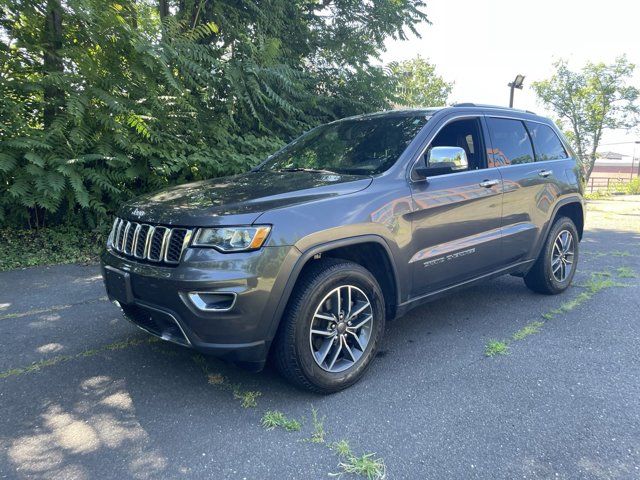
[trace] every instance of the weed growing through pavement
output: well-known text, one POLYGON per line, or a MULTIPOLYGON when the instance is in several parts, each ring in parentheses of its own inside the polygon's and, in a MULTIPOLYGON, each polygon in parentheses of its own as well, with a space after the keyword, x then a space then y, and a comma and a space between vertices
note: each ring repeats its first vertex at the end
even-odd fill
POLYGON ((14 368, 0 373, 0 380, 8 377, 26 374, 42 370, 42 369, 73 360, 82 358, 91 357, 101 353, 112 351, 120 350, 140 345, 154 343, 160 341, 155 336, 141 339, 130 339, 119 342, 115 342, 95 349, 91 349, 72 355, 61 355, 37 362, 25 367, 14 368))
POLYGON ((507 343, 502 341, 494 340, 490 340, 486 345, 484 354, 488 357, 493 357, 497 355, 507 355, 509 352, 507 343))
POLYGON ((301 424, 298 420, 294 419, 290 419, 285 416, 282 412, 278 411, 268 411, 262 416, 261 423, 262 427, 268 430, 272 430, 278 427, 284 429, 288 431, 299 431, 301 428, 301 424))
MULTIPOLYGON (((589 279, 583 284, 577 285, 586 289, 572 299, 563 303, 559 307, 541 315, 545 321, 535 321, 528 324, 513 334, 509 340, 497 341, 499 340, 491 340, 485 346, 485 356, 489 357, 493 357, 497 355, 509 353, 509 345, 510 341, 520 341, 531 335, 539 333, 541 329, 547 321, 552 320, 559 315, 573 310, 592 298, 596 294, 606 288, 619 287, 626 287, 628 285, 615 280, 610 271, 600 271, 592 273, 589 279)), ((618 267, 615 272, 617 278, 636 278, 635 272, 628 267, 618 267)), ((626 252, 619 252, 621 256, 627 256, 626 252)))
POLYGON ((594 258, 609 257, 634 257, 639 255, 632 254, 628 251, 624 251, 614 250, 616 251, 602 252, 598 252, 584 251, 580 253, 584 254, 596 257, 594 258))
POLYGON ((329 446, 330 449, 335 452, 338 456, 342 457, 346 457, 351 455, 351 449, 348 441, 343 439, 339 441, 331 443, 329 446))
POLYGON ((619 278, 625 278, 629 279, 633 278, 637 278, 637 276, 633 269, 629 267, 624 266, 616 269, 616 273, 619 278))
POLYGON ((333 443, 328 447, 337 453, 341 460, 338 466, 341 470, 341 472, 330 474, 332 476, 341 476, 344 474, 355 474, 366 478, 369 480, 381 480, 386 478, 386 467, 382 458, 376 457, 374 453, 370 453, 359 456, 354 455, 347 441, 343 440, 333 443))
POLYGON ((258 403, 257 400, 263 394, 259 391, 254 391, 242 390, 242 386, 239 384, 230 384, 226 378, 219 373, 211 371, 205 358, 201 355, 193 355, 193 360, 200 368, 205 375, 208 383, 224 391, 230 391, 233 395, 234 399, 240 400, 240 403, 243 408, 256 408, 258 403))
POLYGON ((312 405, 312 419, 313 431, 311 437, 309 441, 313 443, 324 443, 325 441, 324 421, 326 417, 324 416, 320 418, 318 415, 318 411, 312 405))
POLYGON ((238 389, 234 391, 234 398, 241 400, 241 406, 244 408, 253 408, 257 406, 257 399, 263 394, 258 391, 242 391, 238 389))
POLYGON ((79 305, 83 305, 106 301, 109 299, 105 296, 72 304, 56 305, 44 308, 34 309, 28 311, 5 314, 0 316, 0 320, 20 318, 27 316, 31 316, 55 312, 68 309, 79 305))
MULTIPOLYGON (((607 288, 618 287, 624 287, 628 285, 618 282, 614 280, 611 273, 607 271, 600 271, 592 273, 589 279, 583 284, 577 285, 586 289, 586 291, 582 292, 575 298, 561 304, 559 308, 550 311, 542 315, 546 320, 550 320, 562 313, 566 313, 574 309, 592 298, 596 294, 602 290, 607 288)), ((619 275, 618 278, 624 278, 619 275)))
POLYGON ((518 341, 523 339, 530 335, 536 334, 540 332, 540 328, 544 325, 544 322, 535 321, 528 324, 524 327, 513 334, 512 339, 518 341))

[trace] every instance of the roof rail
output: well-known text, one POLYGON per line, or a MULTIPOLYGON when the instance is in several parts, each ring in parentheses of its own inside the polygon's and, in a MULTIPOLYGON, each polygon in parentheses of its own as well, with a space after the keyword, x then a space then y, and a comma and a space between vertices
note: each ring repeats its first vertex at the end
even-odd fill
POLYGON ((537 115, 535 112, 528 110, 517 109, 510 107, 501 106, 485 104, 478 104, 470 102, 466 102, 462 103, 457 103, 452 105, 452 107, 474 107, 487 108, 505 110, 514 110, 522 112, 531 113, 529 114, 537 115))

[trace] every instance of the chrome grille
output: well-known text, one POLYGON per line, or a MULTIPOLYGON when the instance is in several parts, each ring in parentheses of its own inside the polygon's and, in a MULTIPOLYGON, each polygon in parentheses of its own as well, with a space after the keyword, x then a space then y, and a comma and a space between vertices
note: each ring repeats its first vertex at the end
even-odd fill
POLYGON ((193 230, 184 228, 174 228, 156 225, 143 224, 116 218, 109 239, 109 244, 112 249, 120 254, 142 260, 158 263, 175 264, 179 263, 182 253, 189 243, 193 230))

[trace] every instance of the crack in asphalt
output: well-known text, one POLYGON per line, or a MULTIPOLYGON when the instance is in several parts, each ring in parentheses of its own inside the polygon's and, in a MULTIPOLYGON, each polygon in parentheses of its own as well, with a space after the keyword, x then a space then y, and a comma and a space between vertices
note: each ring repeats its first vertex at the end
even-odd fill
POLYGON ((123 341, 115 342, 93 349, 89 349, 75 354, 65 355, 60 355, 36 362, 24 367, 18 367, 10 369, 0 373, 0 379, 4 379, 13 376, 17 376, 39 371, 44 368, 49 367, 65 362, 80 358, 91 357, 104 352, 120 350, 137 346, 142 345, 155 343, 161 340, 156 337, 147 337, 149 338, 129 339, 123 341))
POLYGON ((108 301, 108 297, 106 296, 99 297, 82 301, 73 303, 60 305, 56 305, 49 307, 31 310, 23 312, 16 312, 3 315, 0 315, 0 320, 5 320, 10 319, 21 318, 27 316, 59 311, 68 309, 77 306, 100 302, 104 301, 108 301))

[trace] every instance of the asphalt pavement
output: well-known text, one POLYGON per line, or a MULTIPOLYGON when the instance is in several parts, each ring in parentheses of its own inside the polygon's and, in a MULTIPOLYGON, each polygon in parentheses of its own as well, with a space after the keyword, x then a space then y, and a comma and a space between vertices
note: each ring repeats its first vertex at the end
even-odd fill
MULTIPOLYGON (((345 439, 356 457, 370 453, 385 463, 387 479, 551 478, 584 479, 640 478, 640 201, 592 203, 574 286, 560 296, 544 296, 530 292, 519 278, 509 276, 490 281, 419 308, 388 325, 384 347, 365 377, 350 389, 327 397, 304 392, 289 385, 271 368, 256 374, 157 340, 125 321, 116 307, 107 301, 98 266, 66 265, 0 272, 0 478, 100 478, 325 479, 342 472, 342 459, 330 445, 345 439), (262 428, 261 420, 266 411, 278 411, 302 424, 300 431, 262 428), (484 350, 491 340, 505 342, 506 354, 487 357, 484 350), (316 409, 318 422, 314 425, 311 409, 316 409), (323 440, 313 436, 314 429, 323 433, 323 440)), ((361 477, 344 473, 344 479, 361 477)))

